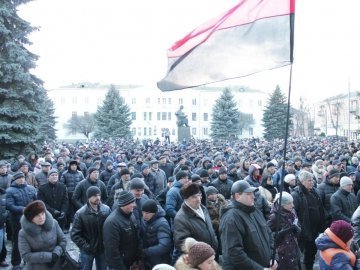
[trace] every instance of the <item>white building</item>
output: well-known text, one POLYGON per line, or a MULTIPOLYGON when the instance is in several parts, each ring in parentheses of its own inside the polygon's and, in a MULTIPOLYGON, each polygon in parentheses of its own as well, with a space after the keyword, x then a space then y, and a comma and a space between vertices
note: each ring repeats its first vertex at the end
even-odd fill
MULTIPOLYGON (((119 86, 120 95, 123 97, 130 108, 133 122, 131 128, 135 138, 159 138, 163 135, 163 131, 168 128, 171 133, 171 139, 175 141, 177 137, 176 118, 175 113, 179 108, 180 104, 184 106, 183 112, 188 115, 189 124, 191 129, 191 135, 199 139, 209 139, 212 108, 215 102, 220 96, 224 88, 204 87, 189 89, 178 91, 163 92, 157 89, 156 86, 151 87, 139 86, 119 86)), ((96 112, 98 106, 101 105, 105 97, 108 87, 88 87, 84 84, 79 87, 63 88, 53 89, 48 91, 49 97, 53 100, 55 107, 55 115, 57 119, 56 127, 58 140, 82 140, 87 139, 81 133, 69 134, 69 131, 64 129, 64 124, 74 115, 82 115, 96 112)), ((262 137, 263 133, 263 129, 261 120, 266 103, 269 95, 265 92, 237 87, 230 87, 237 103, 239 111, 252 115, 255 122, 249 129, 242 130, 239 137, 262 137)))

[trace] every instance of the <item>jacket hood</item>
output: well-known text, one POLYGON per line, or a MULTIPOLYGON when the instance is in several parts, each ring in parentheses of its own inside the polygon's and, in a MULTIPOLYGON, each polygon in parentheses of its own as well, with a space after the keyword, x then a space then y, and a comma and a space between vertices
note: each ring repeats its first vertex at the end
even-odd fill
POLYGON ((23 214, 20 220, 20 223, 22 228, 25 232, 27 234, 33 237, 40 234, 42 230, 49 231, 52 229, 54 222, 54 220, 51 214, 47 211, 46 212, 46 218, 45 223, 41 226, 37 225, 32 222, 27 220, 23 214))
POLYGON ((318 236, 318 237, 315 241, 315 243, 317 247, 318 250, 325 250, 329 248, 341 248, 329 238, 329 236, 324 233, 323 233, 318 236))

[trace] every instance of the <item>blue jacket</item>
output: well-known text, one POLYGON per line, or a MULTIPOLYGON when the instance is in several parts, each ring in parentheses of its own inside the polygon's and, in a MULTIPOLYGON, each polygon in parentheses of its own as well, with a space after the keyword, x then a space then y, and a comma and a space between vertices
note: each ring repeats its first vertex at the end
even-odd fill
POLYGON ((10 187, 6 190, 6 209, 9 210, 10 218, 14 220, 20 221, 20 219, 23 213, 23 209, 27 206, 27 204, 34 200, 36 200, 36 190, 33 186, 25 184, 21 185, 17 185, 15 181, 14 180, 10 187))
POLYGON ((171 232, 169 224, 165 218, 165 211, 160 207, 158 207, 158 211, 151 220, 147 221, 143 219, 141 225, 143 240, 143 252, 146 257, 146 259, 151 265, 151 267, 161 263, 169 263, 171 249, 172 247, 172 239, 171 232))
POLYGON ((182 184, 180 182, 176 181, 175 181, 173 185, 167 193, 166 198, 166 202, 165 209, 167 216, 173 219, 175 218, 176 214, 179 210, 180 209, 183 202, 183 199, 180 194, 180 189, 182 188, 182 184))
MULTIPOLYGON (((322 256, 319 256, 319 266, 320 270, 327 270, 336 269, 349 270, 358 269, 355 267, 353 268, 350 263, 350 259, 346 254, 342 253, 336 253, 332 258, 330 265, 327 264, 322 256)), ((343 249, 333 241, 327 234, 324 233, 319 235, 319 236, 315 241, 318 250, 323 251, 330 248, 343 249)))

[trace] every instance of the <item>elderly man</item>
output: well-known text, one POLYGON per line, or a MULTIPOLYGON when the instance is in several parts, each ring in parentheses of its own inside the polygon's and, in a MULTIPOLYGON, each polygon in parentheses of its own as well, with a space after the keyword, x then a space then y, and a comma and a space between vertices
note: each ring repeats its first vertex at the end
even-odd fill
POLYGON ((272 241, 271 232, 261 212, 255 206, 255 195, 256 187, 251 187, 249 183, 243 179, 234 183, 231 190, 232 196, 232 200, 230 204, 224 208, 220 222, 220 231, 223 256, 223 270, 248 269, 277 269, 277 263, 271 264, 272 246, 272 241))
POLYGON ((216 235, 212 225, 211 219, 205 206, 201 205, 201 191, 199 187, 196 183, 191 183, 181 189, 180 193, 184 200, 181 208, 176 215, 174 221, 174 244, 177 255, 182 250, 181 248, 185 239, 191 237, 198 241, 204 242, 212 246, 212 247, 216 252, 218 249, 218 243, 216 235))
POLYGON ((332 218, 332 221, 339 220, 345 220, 346 222, 351 223, 351 218, 356 209, 358 205, 356 198, 352 191, 353 183, 352 179, 346 176, 343 176, 340 181, 340 188, 331 196, 330 201, 330 210, 332 218))
POLYGON ((300 223, 301 232, 298 238, 298 243, 301 251, 304 255, 303 260, 304 270, 312 270, 317 250, 315 243, 315 240, 320 232, 323 232, 326 227, 324 217, 325 216, 322 201, 320 197, 314 189, 313 173, 305 171, 300 171, 299 176, 299 184, 291 194, 293 196, 295 209, 300 223))

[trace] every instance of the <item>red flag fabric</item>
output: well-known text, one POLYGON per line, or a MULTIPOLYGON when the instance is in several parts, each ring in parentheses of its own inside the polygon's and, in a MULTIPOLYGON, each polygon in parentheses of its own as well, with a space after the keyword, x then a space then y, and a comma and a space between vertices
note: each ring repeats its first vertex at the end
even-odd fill
POLYGON ((175 43, 167 52, 168 60, 168 70, 166 76, 156 84, 160 90, 167 91, 177 90, 250 75, 259 72, 285 66, 291 64, 293 60, 293 39, 295 0, 242 0, 237 5, 218 17, 207 22, 195 29, 183 38, 175 43))

